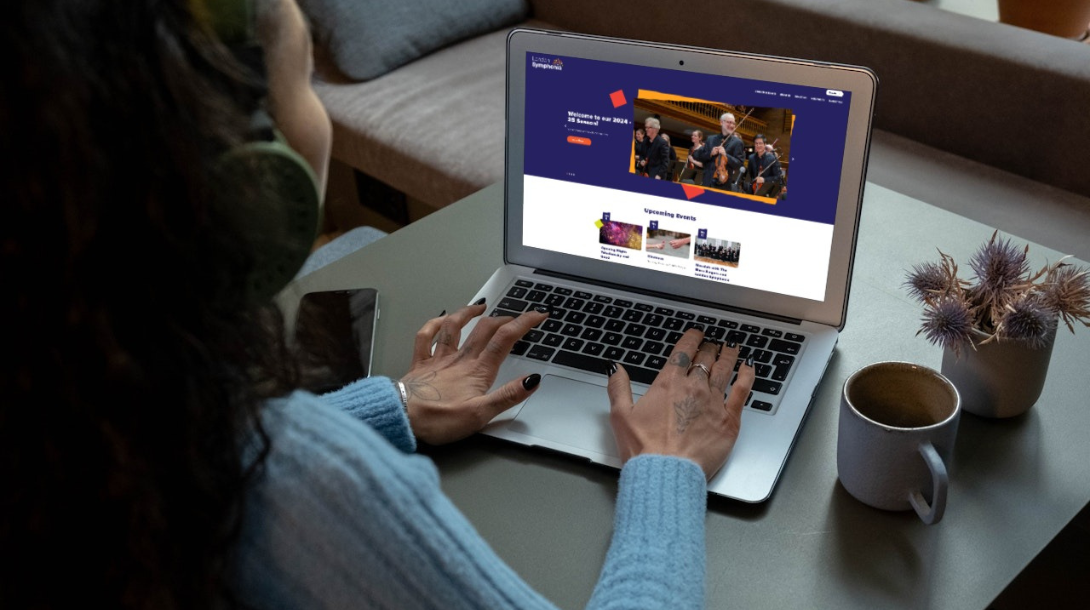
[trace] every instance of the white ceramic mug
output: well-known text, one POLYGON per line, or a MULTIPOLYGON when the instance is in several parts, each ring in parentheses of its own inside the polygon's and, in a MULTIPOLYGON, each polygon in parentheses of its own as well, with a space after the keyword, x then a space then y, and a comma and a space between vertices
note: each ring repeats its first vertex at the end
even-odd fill
POLYGON ((952 382, 933 369, 906 362, 879 362, 862 368, 847 378, 842 392, 837 449, 838 476, 845 489, 853 496, 868 505, 885 510, 915 510, 925 524, 934 524, 941 520, 945 511, 949 486, 948 467, 951 458, 961 411, 960 397, 952 382))

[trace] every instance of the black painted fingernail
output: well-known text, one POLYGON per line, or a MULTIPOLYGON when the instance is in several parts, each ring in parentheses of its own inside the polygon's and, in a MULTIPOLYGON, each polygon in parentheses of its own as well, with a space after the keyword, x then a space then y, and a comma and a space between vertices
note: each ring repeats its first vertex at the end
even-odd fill
POLYGON ((446 310, 444 309, 439 315, 438 317, 441 317, 445 315, 446 314, 446 310))
POLYGON ((610 361, 610 364, 608 372, 608 376, 610 376, 610 377, 615 374, 618 370, 616 362, 610 361))
POLYGON ((486 303, 486 297, 482 297, 473 304, 475 305, 481 305, 486 303))
POLYGON ((539 313, 549 313, 550 309, 545 306, 539 305, 534 307, 534 311, 538 312, 539 313))
POLYGON ((745 363, 748 367, 753 367, 754 363, 754 356, 751 354, 746 358, 745 363))
POLYGON ((531 391, 538 386, 541 380, 541 374, 533 374, 523 379, 522 384, 523 388, 527 391, 531 391))

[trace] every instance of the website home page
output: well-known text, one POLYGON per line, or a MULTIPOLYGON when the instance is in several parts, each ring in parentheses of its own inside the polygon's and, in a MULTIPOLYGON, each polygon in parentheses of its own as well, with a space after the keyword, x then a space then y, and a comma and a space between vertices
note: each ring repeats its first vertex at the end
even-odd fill
POLYGON ((851 92, 710 75, 529 52, 527 56, 523 243, 537 248, 815 300, 824 299, 851 92))

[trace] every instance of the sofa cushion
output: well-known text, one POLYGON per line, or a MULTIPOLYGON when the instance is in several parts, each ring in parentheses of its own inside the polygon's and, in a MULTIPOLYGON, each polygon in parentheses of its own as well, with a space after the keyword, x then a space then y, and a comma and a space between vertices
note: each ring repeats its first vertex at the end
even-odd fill
POLYGON ((370 80, 453 43, 515 24, 525 19, 530 10, 526 0, 301 0, 300 5, 309 18, 316 38, 329 52, 332 60, 343 74, 355 80, 370 80))
MULTIPOLYGON (((317 75, 313 86, 327 109, 334 126, 333 157, 437 209, 504 178, 506 28, 448 47, 369 82, 350 82, 329 73, 326 61, 316 57, 317 75)), ((527 27, 548 28, 548 24, 529 20, 527 27)))

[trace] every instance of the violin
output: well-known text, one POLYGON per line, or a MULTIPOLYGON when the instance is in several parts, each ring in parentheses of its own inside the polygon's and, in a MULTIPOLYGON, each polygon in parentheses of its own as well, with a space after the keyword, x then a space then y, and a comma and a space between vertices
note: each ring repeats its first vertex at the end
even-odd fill
MULTIPOLYGON (((725 152, 725 144, 729 137, 724 137, 718 146, 723 148, 723 153, 716 157, 716 167, 714 175, 714 179, 718 184, 723 184, 727 183, 730 176, 730 172, 725 152)), ((737 131, 752 112, 752 108, 736 125, 735 130, 730 136, 736 135, 737 131)))

